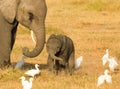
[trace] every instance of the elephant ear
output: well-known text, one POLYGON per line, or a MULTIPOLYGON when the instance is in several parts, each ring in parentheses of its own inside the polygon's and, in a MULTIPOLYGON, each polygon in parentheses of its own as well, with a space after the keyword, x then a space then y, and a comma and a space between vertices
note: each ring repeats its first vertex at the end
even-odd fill
POLYGON ((64 35, 58 35, 61 37, 59 37, 62 43, 62 47, 61 49, 62 53, 64 49, 65 50, 67 46, 66 47, 67 44, 66 39, 67 41, 67 37, 64 35))
POLYGON ((1 4, 0 2, 1 6, 0 4, 0 9, 5 19, 10 23, 12 23, 13 22, 16 15, 17 5, 17 1, 15 0, 2 0, 1 4))

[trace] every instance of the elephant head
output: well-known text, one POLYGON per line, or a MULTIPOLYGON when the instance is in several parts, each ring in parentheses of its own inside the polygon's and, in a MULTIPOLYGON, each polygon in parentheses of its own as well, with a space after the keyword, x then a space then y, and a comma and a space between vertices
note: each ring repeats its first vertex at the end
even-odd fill
POLYGON ((61 51, 62 46, 62 42, 55 36, 57 35, 52 34, 49 38, 47 42, 46 43, 46 49, 49 55, 54 59, 58 60, 63 61, 63 59, 59 57, 57 57, 57 53, 58 55, 61 51))
POLYGON ((9 24, 14 24, 12 23, 17 22, 21 24, 29 29, 33 31, 36 37, 36 44, 35 48, 31 51, 29 51, 29 49, 25 47, 24 49, 23 47, 23 54, 28 57, 35 57, 40 54, 40 53, 42 50, 44 46, 45 40, 45 20, 47 9, 46 5, 45 0, 1 0, 0 3, 0 5, 1 11, 4 17, 9 24))

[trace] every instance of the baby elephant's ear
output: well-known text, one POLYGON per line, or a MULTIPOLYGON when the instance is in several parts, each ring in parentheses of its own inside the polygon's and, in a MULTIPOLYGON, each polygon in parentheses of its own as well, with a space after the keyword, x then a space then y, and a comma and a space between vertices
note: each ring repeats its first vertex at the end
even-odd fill
POLYGON ((0 3, 2 3, 0 7, 0 10, 4 18, 10 23, 12 23, 14 20, 16 15, 17 5, 17 1, 15 0, 4 0, 0 3))
POLYGON ((66 40, 67 36, 63 36, 63 41, 66 42, 66 40))
POLYGON ((61 50, 62 51, 66 49, 67 45, 68 45, 66 41, 67 37, 64 35, 60 35, 61 45, 62 45, 61 50))

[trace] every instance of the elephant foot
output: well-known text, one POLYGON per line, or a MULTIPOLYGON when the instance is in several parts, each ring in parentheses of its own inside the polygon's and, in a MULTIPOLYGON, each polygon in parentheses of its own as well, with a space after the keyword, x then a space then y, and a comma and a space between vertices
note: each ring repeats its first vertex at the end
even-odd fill
POLYGON ((3 61, 1 62, 0 63, 0 69, 4 69, 10 67, 11 64, 10 61, 3 61))

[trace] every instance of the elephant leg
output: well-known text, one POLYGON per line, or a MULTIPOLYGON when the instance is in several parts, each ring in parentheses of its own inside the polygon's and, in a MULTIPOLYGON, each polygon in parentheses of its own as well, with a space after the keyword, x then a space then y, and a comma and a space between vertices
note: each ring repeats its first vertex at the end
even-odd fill
POLYGON ((75 54, 76 53, 72 52, 69 58, 68 63, 68 68, 70 75, 72 75, 74 71, 74 69, 75 63, 74 65, 75 58, 75 54))
POLYGON ((69 65, 67 61, 65 64, 65 74, 68 74, 69 72, 69 65))
POLYGON ((47 62, 48 68, 49 71, 53 71, 54 61, 50 56, 49 54, 47 62))
POLYGON ((55 75, 58 75, 59 65, 59 61, 57 60, 55 60, 54 67, 54 71, 55 75))
POLYGON ((49 54, 47 62, 48 68, 48 70, 56 74, 57 76, 58 72, 58 62, 56 60, 52 59, 50 55, 49 54))
MULTIPOLYGON (((0 30, 0 68, 7 66, 11 65, 10 64, 10 58, 11 48, 11 44, 10 46, 11 42, 11 31, 7 29, 3 29, 5 30, 0 30)), ((6 26, 6 28, 7 28, 7 27, 6 26)))
POLYGON ((15 42, 16 34, 18 23, 17 24, 12 30, 11 33, 11 51, 15 42))

